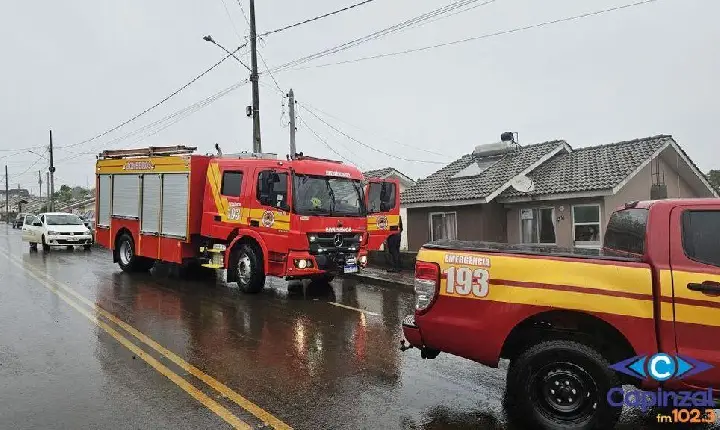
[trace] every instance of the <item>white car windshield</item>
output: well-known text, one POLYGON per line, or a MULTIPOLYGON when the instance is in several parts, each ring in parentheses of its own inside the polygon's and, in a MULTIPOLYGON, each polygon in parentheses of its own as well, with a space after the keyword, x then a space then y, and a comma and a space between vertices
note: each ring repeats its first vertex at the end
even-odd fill
POLYGON ((84 225, 83 221, 79 217, 75 215, 69 214, 61 214, 57 215, 45 215, 47 225, 53 225, 57 226, 62 225, 84 225))

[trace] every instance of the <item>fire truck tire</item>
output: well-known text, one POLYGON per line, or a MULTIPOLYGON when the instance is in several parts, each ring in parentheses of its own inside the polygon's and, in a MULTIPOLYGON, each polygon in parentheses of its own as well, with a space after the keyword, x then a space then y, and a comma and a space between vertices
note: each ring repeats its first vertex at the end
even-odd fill
POLYGON ((507 375, 506 402, 509 417, 523 427, 549 429, 598 429, 613 428, 618 420, 622 409, 608 404, 607 393, 611 388, 623 386, 615 371, 609 368, 610 364, 595 348, 576 342, 565 340, 551 340, 537 343, 523 352, 511 362, 507 375))
POLYGON ((242 244, 234 249, 232 261, 233 265, 231 269, 235 271, 235 278, 239 287, 243 292, 252 294, 259 293, 264 287, 266 276, 264 272, 262 256, 257 249, 249 244, 242 244))
POLYGON ((118 239, 116 243, 116 248, 118 255, 118 263, 121 269, 126 272, 140 272, 150 270, 154 264, 153 260, 144 257, 136 256, 134 242, 131 236, 124 232, 118 239))

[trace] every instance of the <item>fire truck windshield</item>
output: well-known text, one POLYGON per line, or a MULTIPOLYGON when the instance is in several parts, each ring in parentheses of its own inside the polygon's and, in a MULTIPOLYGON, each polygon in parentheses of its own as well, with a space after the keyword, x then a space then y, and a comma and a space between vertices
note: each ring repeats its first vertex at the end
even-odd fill
POLYGON ((294 179, 293 195, 294 199, 294 211, 301 215, 338 216, 365 216, 363 192, 360 181, 342 178, 295 174, 294 179))

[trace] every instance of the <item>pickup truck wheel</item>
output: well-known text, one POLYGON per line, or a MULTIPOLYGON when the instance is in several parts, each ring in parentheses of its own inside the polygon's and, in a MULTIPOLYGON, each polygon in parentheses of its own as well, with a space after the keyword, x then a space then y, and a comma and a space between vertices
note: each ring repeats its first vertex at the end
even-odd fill
POLYGON ((510 418, 519 421, 523 424, 546 429, 577 429, 614 428, 623 408, 612 407, 607 403, 606 396, 610 388, 622 386, 619 378, 599 352, 588 346, 574 341, 554 340, 539 343, 531 347, 511 362, 507 379, 507 400, 510 418))
POLYGON ((262 259, 255 248, 247 244, 242 244, 235 251, 232 259, 233 265, 231 270, 235 270, 235 278, 240 289, 246 293, 258 293, 264 288, 265 280, 265 275, 262 263, 262 259))
POLYGON ((29 245, 30 250, 33 251, 37 251, 38 249, 38 244, 36 243, 30 242, 29 245))

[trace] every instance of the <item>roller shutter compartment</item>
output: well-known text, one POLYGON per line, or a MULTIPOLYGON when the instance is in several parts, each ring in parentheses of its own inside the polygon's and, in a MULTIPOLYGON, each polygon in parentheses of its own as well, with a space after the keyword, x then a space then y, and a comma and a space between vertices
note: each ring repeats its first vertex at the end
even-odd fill
POLYGON ((141 232, 154 234, 159 233, 160 225, 161 193, 161 175, 144 174, 143 179, 142 210, 141 217, 141 232))
POLYGON ((162 197, 162 212, 161 235, 182 238, 187 238, 188 198, 189 174, 163 174, 162 197))
POLYGON ((99 186, 98 195, 99 199, 98 206, 98 212, 96 222, 98 226, 103 226, 107 227, 110 226, 112 194, 112 175, 99 175, 99 186))
POLYGON ((140 177, 136 174, 120 174, 113 177, 113 201, 112 212, 113 216, 127 218, 132 218, 139 219, 140 177))

